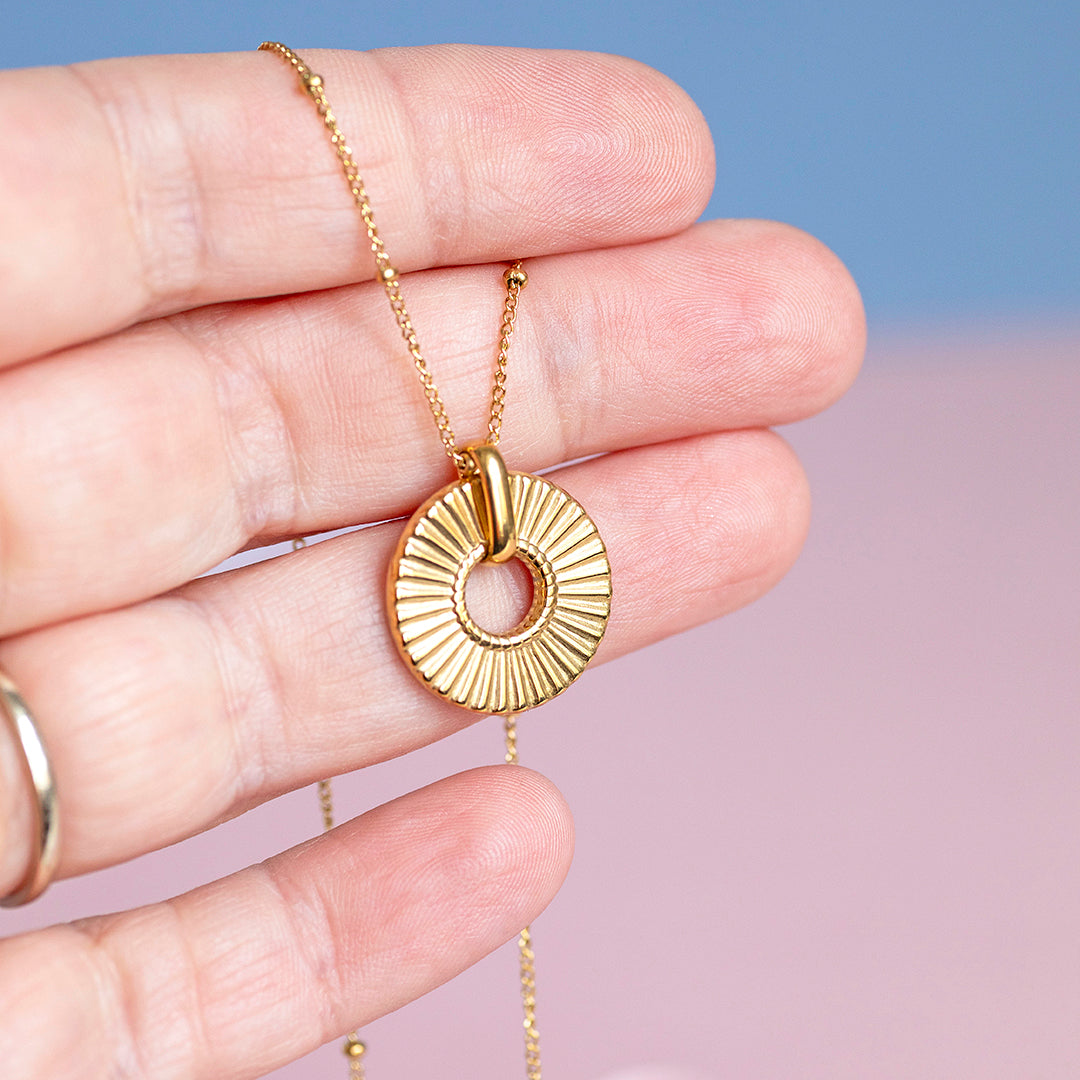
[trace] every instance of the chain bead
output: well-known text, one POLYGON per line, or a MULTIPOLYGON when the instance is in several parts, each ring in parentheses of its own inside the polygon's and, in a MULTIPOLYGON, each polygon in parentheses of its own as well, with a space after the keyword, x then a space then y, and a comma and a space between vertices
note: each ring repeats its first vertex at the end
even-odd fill
POLYGON ((519 291, 525 288, 528 282, 528 275, 521 267, 520 263, 517 263, 505 272, 504 276, 504 280, 508 287, 516 287, 519 291))

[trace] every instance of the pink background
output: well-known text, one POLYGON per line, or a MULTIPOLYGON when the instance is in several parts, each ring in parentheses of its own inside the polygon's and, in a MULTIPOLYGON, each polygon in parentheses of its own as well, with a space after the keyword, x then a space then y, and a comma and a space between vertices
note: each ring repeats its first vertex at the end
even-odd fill
MULTIPOLYGON (((868 367, 850 396, 825 416, 787 430, 812 476, 816 517, 806 552, 788 580, 757 606, 594 671, 566 696, 522 722, 522 757, 558 782, 576 812, 579 849, 567 886, 537 924, 540 1017, 546 1075, 572 1080, 607 1076, 816 1080, 854 1078, 1060 1078, 1080 1075, 1080 439, 1080 326, 1048 331, 1030 326, 980 332, 953 328, 872 342, 868 367)), ((371 1080, 462 1076, 503 1079, 522 1074, 515 954, 510 946, 427 998, 367 1028, 371 1080)), ((7 930, 162 898, 300 842, 320 828, 315 795, 306 789, 167 851, 53 889, 38 906, 4 917, 7 930)), ((338 781, 338 805, 347 816, 450 772, 501 756, 500 730, 490 720, 437 747, 338 781)), ((335 1046, 274 1074, 280 1080, 334 1080, 347 1072, 335 1046)))

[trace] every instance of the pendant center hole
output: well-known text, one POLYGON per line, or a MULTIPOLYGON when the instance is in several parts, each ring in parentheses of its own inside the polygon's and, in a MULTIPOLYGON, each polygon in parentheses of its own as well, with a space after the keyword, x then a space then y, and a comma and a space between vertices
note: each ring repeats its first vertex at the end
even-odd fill
POLYGON ((465 583, 465 602, 470 615, 476 624, 491 634, 505 635, 517 629, 529 614, 533 601, 533 576, 528 566, 517 557, 502 563, 480 562, 471 570, 465 583))

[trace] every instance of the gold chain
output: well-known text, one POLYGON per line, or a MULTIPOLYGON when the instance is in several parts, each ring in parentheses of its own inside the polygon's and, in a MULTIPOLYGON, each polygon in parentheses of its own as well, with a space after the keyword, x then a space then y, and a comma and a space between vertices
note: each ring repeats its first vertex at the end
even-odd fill
MULTIPOLYGON (((398 271, 394 268, 376 226, 371 205, 359 169, 326 95, 322 78, 311 70, 293 50, 278 42, 263 42, 258 49, 276 53, 294 68, 303 87, 312 99, 329 135, 330 141, 337 155, 352 197, 363 219, 371 250, 375 259, 378 279, 382 282, 397 324, 412 359, 445 451, 463 477, 471 471, 471 463, 460 450, 440 393, 423 355, 399 285, 398 271)), ((505 400, 507 355, 514 324, 518 296, 529 280, 518 259, 503 276, 507 288, 488 428, 490 445, 498 445, 505 400)))
MULTIPOLYGON (((359 1037, 358 1032, 354 1030, 348 1034, 344 1042, 343 1051, 349 1060, 350 1080, 365 1080, 365 1073, 363 1059, 367 1049, 366 1045, 359 1037)), ((324 834, 334 828, 334 814, 332 784, 330 779, 318 780, 317 791, 322 817, 324 834)), ((292 541, 292 550, 297 551, 307 546, 306 539, 301 537, 292 541)))
MULTIPOLYGON (((531 927, 527 926, 520 933, 518 940, 521 991, 524 1016, 524 1033, 527 1080, 541 1080, 540 1034, 536 1024, 536 987, 535 954, 532 947, 531 927)), ((516 714, 508 714, 505 719, 504 726, 506 747, 505 760, 507 764, 519 765, 517 742, 516 714)))
MULTIPOLYGON (((277 53, 295 69, 305 90, 312 98, 330 137, 355 203, 362 216, 377 268, 377 276, 383 285, 398 326, 414 364, 446 453, 463 477, 473 469, 470 460, 459 448, 439 391, 424 358, 399 285, 398 276, 375 225, 372 209, 359 169, 326 96, 322 77, 313 73, 295 52, 279 42, 263 42, 258 49, 277 53)), ((519 259, 503 274, 507 290, 501 325, 488 428, 489 445, 499 444, 506 394, 508 355, 517 312, 518 297, 529 281, 519 259)), ((536 972, 531 930, 527 925, 519 934, 518 943, 527 1080, 542 1080, 539 1031, 536 1025, 536 972)), ((349 1063, 351 1080, 365 1080, 364 1057, 368 1049, 355 1029, 346 1036, 343 1049, 349 1063)), ((317 789, 325 833, 334 827, 334 816, 331 780, 319 780, 317 789)), ((505 763, 519 765, 516 718, 512 713, 505 718, 505 763)), ((306 546, 305 538, 293 540, 294 551, 306 546)))
POLYGON ((504 276, 507 287, 507 292, 501 324, 499 348, 493 385, 491 407, 488 429, 490 445, 497 446, 500 439, 502 419, 505 406, 508 357, 510 341, 513 333, 517 309, 518 298, 528 279, 518 260, 514 263, 504 276))
MULTIPOLYGON (((343 1051, 349 1061, 350 1080, 365 1080, 364 1057, 367 1051, 367 1046, 360 1038, 357 1030, 350 1031, 344 1040, 343 1051)), ((325 779, 318 782, 317 788, 325 833, 330 831, 334 825, 333 797, 331 779, 325 779)), ((302 539, 299 543, 294 540, 294 550, 305 545, 302 539)))

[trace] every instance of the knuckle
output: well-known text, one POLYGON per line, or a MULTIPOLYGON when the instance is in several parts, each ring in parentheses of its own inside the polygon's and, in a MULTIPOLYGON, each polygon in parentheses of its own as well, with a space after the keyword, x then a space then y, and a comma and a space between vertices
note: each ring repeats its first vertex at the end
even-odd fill
POLYGON ((163 109, 160 88, 149 83, 138 67, 110 61, 71 65, 68 69, 84 88, 103 121, 104 130, 112 145, 122 213, 130 239, 135 268, 135 283, 142 292, 141 307, 145 313, 175 305, 177 299, 194 293, 204 275, 208 254, 204 207, 197 160, 187 133, 189 129, 177 108, 163 109), (147 130, 155 132, 153 140, 143 137, 147 130))

